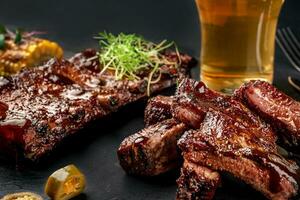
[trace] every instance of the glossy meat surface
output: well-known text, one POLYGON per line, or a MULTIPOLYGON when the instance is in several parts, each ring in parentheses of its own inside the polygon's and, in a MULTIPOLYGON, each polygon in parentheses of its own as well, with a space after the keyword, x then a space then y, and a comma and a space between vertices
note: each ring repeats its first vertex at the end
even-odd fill
MULTIPOLYGON (((294 185, 294 179, 290 180, 283 175, 279 179, 276 172, 270 170, 270 168, 266 167, 268 165, 261 165, 254 161, 250 159, 243 157, 235 157, 215 154, 212 152, 198 151, 200 152, 192 152, 184 154, 184 159, 189 161, 195 163, 200 166, 205 166, 212 170, 227 172, 231 174, 235 177, 245 182, 250 185, 255 189, 259 191, 269 199, 275 200, 279 200, 298 199, 297 192, 298 187, 294 185)), ((205 180, 202 181, 205 182, 205 180)))
POLYGON ((296 101, 282 92, 277 89, 269 83, 261 81, 252 81, 245 84, 239 89, 235 93, 235 97, 245 103, 249 108, 253 110, 259 115, 271 124, 275 129, 281 135, 284 140, 284 142, 290 146, 298 146, 300 141, 300 103, 296 101))
POLYGON ((222 171, 226 171, 241 179, 263 193, 268 199, 288 199, 297 195, 299 187, 299 168, 295 162, 287 160, 277 153, 275 132, 272 131, 270 127, 241 103, 231 97, 220 95, 211 91, 202 84, 190 80, 186 80, 184 86, 186 93, 181 92, 182 95, 177 96, 178 103, 174 105, 175 115, 179 121, 191 121, 190 125, 197 130, 186 132, 178 142, 179 146, 183 152, 184 160, 198 164, 202 166, 208 167, 213 170, 222 171), (190 117, 186 110, 181 111, 181 107, 186 108, 186 104, 196 116, 201 115, 202 120, 200 124, 194 116, 190 117))
POLYGON ((213 170, 221 171, 225 171, 230 173, 249 184, 270 199, 288 199, 297 195, 299 187, 299 168, 295 162, 287 160, 278 155, 276 151, 258 143, 253 143, 244 130, 230 123, 229 119, 221 113, 216 111, 212 111, 207 114, 199 130, 195 131, 190 131, 183 135, 179 141, 179 145, 183 152, 184 159, 198 164, 202 166, 206 166, 213 170))
MULTIPOLYGON (((220 123, 215 125, 219 127, 219 129, 216 130, 219 138, 223 138, 224 142, 228 139, 227 136, 242 136, 248 139, 248 145, 251 141, 252 146, 260 147, 262 149, 268 149, 273 150, 275 149, 276 135, 271 129, 269 125, 264 122, 240 102, 235 100, 231 97, 222 95, 207 88, 202 82, 198 82, 190 79, 185 79, 179 86, 175 102, 172 107, 174 117, 180 121, 190 125, 192 128, 197 129, 203 125, 202 123, 206 116, 212 112, 218 112, 222 114, 222 116, 226 116, 226 120, 220 120, 217 118, 212 118, 211 124, 217 121, 220 123), (239 130, 235 133, 229 131, 231 131, 230 127, 237 127, 239 130), (222 124, 226 124, 226 129, 222 130, 220 127, 222 124)), ((207 131, 210 131, 212 127, 208 123, 207 131)))
POLYGON ((171 107, 173 103, 174 100, 173 97, 162 96, 158 96, 149 100, 146 108, 145 110, 144 119, 146 128, 147 127, 156 123, 164 121, 164 120, 172 118, 171 107))
MULTIPOLYGON (((161 157, 166 160, 171 159, 181 160, 174 143, 176 136, 172 134, 164 140, 157 140, 156 144, 160 144, 159 149, 148 144, 154 144, 147 140, 136 149, 132 143, 133 138, 139 137, 141 133, 152 137, 154 132, 161 136, 160 128, 166 132, 164 122, 157 122, 161 119, 170 118, 170 112, 175 121, 185 126, 185 132, 178 141, 177 145, 181 150, 184 163, 178 181, 177 200, 202 199, 212 199, 220 182, 220 176, 218 172, 224 171, 247 183, 270 199, 275 200, 299 199, 299 166, 294 162, 279 155, 276 144, 277 134, 268 123, 241 102, 239 98, 222 95, 207 88, 204 83, 188 79, 183 79, 180 84, 175 95, 171 97, 170 103, 163 97, 159 97, 150 101, 145 116, 151 118, 144 120, 154 124, 138 133, 128 137, 125 141, 132 141, 122 143, 120 149, 127 149, 120 160, 121 164, 126 172, 142 175, 157 175, 146 170, 155 168, 156 162, 150 158, 154 157, 159 160, 160 153, 143 153, 149 150, 160 149, 172 146, 169 152, 161 157), (136 159, 136 154, 147 159, 136 159), (122 163, 126 163, 125 168, 122 163)), ((163 168, 166 170, 160 170, 158 175, 172 168, 163 168)))
POLYGON ((146 176, 153 176, 161 174, 181 165, 180 153, 177 147, 177 141, 181 136, 187 128, 183 123, 178 123, 175 119, 170 119, 162 122, 157 123, 146 128, 137 133, 130 136, 124 139, 120 146, 118 150, 118 156, 120 164, 127 173, 132 174, 146 176))
POLYGON ((212 170, 208 168, 192 162, 187 160, 185 160, 183 165, 181 169, 181 175, 177 181, 178 186, 177 190, 176 199, 179 200, 209 200, 213 199, 216 191, 221 182, 221 178, 218 172, 212 170))
MULTIPOLYGON (((64 139, 77 132, 93 120, 101 118, 113 112, 117 111, 120 107, 137 100, 146 97, 147 78, 147 74, 140 75, 140 80, 134 81, 124 80, 116 81, 112 72, 108 71, 100 75, 100 68, 95 50, 87 50, 76 55, 69 60, 62 60, 58 61, 52 60, 43 66, 24 71, 16 75, 0 79, 0 146, 1 152, 19 156, 32 160, 36 160, 49 153, 64 139)), ((174 84, 178 78, 187 75, 191 66, 192 59, 186 55, 182 55, 182 65, 178 69, 171 66, 161 66, 164 71, 159 82, 151 85, 151 92, 157 92, 174 84)), ((173 54, 168 54, 171 61, 175 59, 173 54)))

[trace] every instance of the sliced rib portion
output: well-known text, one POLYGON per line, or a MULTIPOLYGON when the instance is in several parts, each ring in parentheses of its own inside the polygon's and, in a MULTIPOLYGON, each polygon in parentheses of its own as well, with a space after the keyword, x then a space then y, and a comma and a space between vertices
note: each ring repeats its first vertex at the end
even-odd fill
MULTIPOLYGON (((52 60, 43 66, 24 71, 16 75, 0 79, 0 149, 1 153, 7 153, 14 156, 17 152, 19 157, 24 157, 31 160, 36 160, 49 153, 66 138, 77 132, 93 120, 104 117, 113 112, 117 111, 120 107, 145 97, 149 72, 139 75, 140 79, 136 81, 124 80, 116 80, 112 71, 107 71, 104 73, 100 73, 101 67, 98 61, 95 50, 88 50, 76 55, 69 60, 64 60, 56 61, 52 60)), ((192 63, 192 59, 186 55, 182 55, 181 62, 181 66, 177 68, 173 66, 166 65, 161 67, 161 77, 158 82, 151 85, 150 92, 157 92, 176 83, 177 79, 187 75, 192 63)), ((166 58, 173 62, 178 58, 172 53, 166 53, 166 58)))
POLYGON ((277 89, 269 83, 262 81, 250 81, 242 86, 242 87, 235 92, 235 97, 245 103, 249 108, 253 110, 259 115, 270 123, 274 127, 277 132, 279 132, 284 140, 284 142, 290 146, 298 146, 300 143, 300 103, 296 101, 282 92, 277 89))
POLYGON ((182 168, 181 169, 181 175, 177 182, 178 186, 176 200, 211 200, 214 196, 217 189, 221 182, 221 178, 218 172, 212 170, 206 167, 204 167, 198 164, 195 164, 189 160, 185 160, 182 168))
POLYGON ((165 122, 173 121, 174 126, 185 126, 181 131, 185 131, 177 143, 184 159, 184 165, 181 171, 181 175, 177 182, 178 183, 177 200, 184 200, 203 199, 208 200, 212 199, 220 182, 220 176, 218 172, 224 171, 230 173, 264 194, 267 198, 275 200, 287 200, 293 198, 298 198, 299 182, 299 168, 297 164, 280 156, 277 151, 276 140, 276 134, 269 124, 263 120, 235 97, 225 96, 210 90, 203 83, 188 79, 184 79, 179 85, 176 94, 168 104, 164 97, 155 99, 148 106, 145 116, 151 118, 147 123, 152 125, 138 133, 125 139, 119 150, 120 163, 127 172, 142 175, 156 175, 167 171, 172 167, 165 167, 161 170, 157 170, 156 163, 160 156, 165 160, 180 160, 179 156, 174 143, 179 135, 169 134, 172 128, 165 130, 165 122), (161 149, 165 149, 170 143, 169 154, 161 154, 161 149), (161 136, 160 129, 169 135, 168 140, 161 136), (173 118, 159 123, 161 114, 162 119, 170 118, 170 112, 173 118), (142 136, 147 134, 147 139, 138 139, 142 136), (138 140, 138 144, 135 148, 135 140, 138 140), (158 148, 152 144, 160 144, 158 148), (155 132, 160 134, 153 134, 155 132))
POLYGON ((247 135, 246 129, 239 127, 239 125, 234 125, 228 117, 221 113, 216 111, 212 111, 207 114, 199 130, 187 132, 179 141, 179 145, 183 152, 184 160, 197 164, 201 166, 206 166, 213 170, 221 171, 225 171, 230 173, 249 184, 256 189, 264 194, 268 199, 288 199, 297 195, 299 187, 299 169, 296 163, 287 160, 279 156, 276 151, 265 147, 267 145, 251 141, 251 137, 247 135))
POLYGON ((184 79, 179 86, 179 88, 175 100, 176 104, 175 102, 172 106, 173 112, 174 117, 180 121, 191 126, 192 128, 196 129, 202 126, 202 121, 206 116, 208 112, 213 111, 217 111, 227 116, 233 126, 238 125, 245 130, 244 137, 248 138, 253 144, 258 143, 262 144, 266 146, 266 148, 275 150, 276 146, 275 143, 277 139, 275 133, 271 130, 270 126, 263 121, 240 102, 236 100, 229 96, 225 96, 211 90, 206 87, 204 83, 195 81, 190 79, 184 79))
MULTIPOLYGON (((291 180, 283 175, 279 176, 276 174, 277 172, 269 170, 266 165, 260 165, 250 159, 246 159, 245 157, 234 157, 219 155, 214 154, 210 152, 201 152, 196 152, 184 154, 185 160, 189 159, 193 161, 198 161, 196 165, 203 166, 208 166, 212 170, 220 171, 224 171, 228 172, 233 175, 237 178, 244 181, 255 189, 259 191, 269 199, 283 200, 287 200, 293 198, 297 199, 297 187, 293 185, 294 179, 291 180)), ((180 185, 177 187, 181 187, 180 185)))
POLYGON ((288 199, 297 195, 299 187, 299 168, 296 163, 285 159, 278 155, 275 142, 276 142, 275 134, 268 125, 267 125, 241 103, 229 97, 220 95, 207 89, 203 84, 188 80, 185 80, 186 93, 181 92, 182 95, 178 95, 178 104, 174 105, 175 115, 178 119, 185 122, 190 121, 190 125, 199 130, 192 130, 185 133, 178 142, 179 146, 183 152, 184 160, 202 166, 219 171, 226 171, 249 184, 270 199, 288 199), (187 110, 181 111, 187 104, 193 115, 186 114, 187 110), (200 125, 198 119, 202 119, 200 125))
POLYGON ((157 123, 144 129, 137 133, 126 138, 121 144, 118 150, 118 155, 120 164, 127 173, 132 174, 146 176, 152 176, 160 174, 168 171, 180 165, 180 153, 177 147, 177 141, 181 136, 187 128, 183 123, 178 123, 175 119, 170 119, 162 122, 157 123))
POLYGON ((156 123, 164 121, 164 120, 172 118, 171 107, 174 100, 173 97, 161 96, 156 96, 158 97, 151 98, 148 102, 147 107, 146 107, 144 116, 145 126, 147 127, 156 123))

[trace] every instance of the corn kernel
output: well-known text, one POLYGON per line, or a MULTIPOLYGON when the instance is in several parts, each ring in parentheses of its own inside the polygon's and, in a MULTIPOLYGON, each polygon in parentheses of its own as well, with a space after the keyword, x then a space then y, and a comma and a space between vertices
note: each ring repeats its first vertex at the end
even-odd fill
POLYGON ((53 42, 47 40, 35 38, 30 38, 30 39, 23 41, 21 44, 17 45, 11 40, 6 41, 6 49, 0 51, 0 75, 6 75, 15 73, 19 71, 25 67, 33 67, 42 63, 49 59, 54 57, 58 59, 62 58, 63 54, 62 48, 57 44, 53 42))

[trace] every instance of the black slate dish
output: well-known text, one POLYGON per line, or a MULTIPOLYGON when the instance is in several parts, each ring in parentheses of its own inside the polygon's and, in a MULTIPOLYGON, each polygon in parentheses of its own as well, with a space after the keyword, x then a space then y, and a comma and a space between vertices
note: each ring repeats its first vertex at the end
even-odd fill
MULTIPOLYGON (((142 1, 136 0, 125 1, 117 0, 92 0, 84 2, 67 0, 61 1, 45 1, 29 0, 25 1, 1 0, 0 22, 9 26, 24 27, 30 30, 48 31, 47 37, 60 43, 64 48, 69 56, 85 48, 98 46, 96 42, 91 39, 93 34, 105 30, 116 33, 121 32, 137 33, 143 35, 149 40, 158 41, 165 38, 176 41, 180 49, 198 58, 199 52, 199 33, 197 12, 193 1, 167 0, 142 1)), ((136 104, 128 106, 103 121, 96 121, 89 127, 83 130, 81 135, 69 141, 58 149, 51 157, 46 159, 44 163, 38 166, 27 167, 21 166, 16 167, 1 160, 0 167, 0 197, 8 193, 19 191, 32 191, 43 194, 43 187, 48 176, 57 169, 71 163, 79 167, 86 175, 88 182, 88 186, 84 194, 75 199, 102 200, 131 200, 174 199, 176 188, 175 180, 180 172, 174 171, 159 177, 145 178, 127 176, 120 167, 117 160, 116 151, 123 138, 143 128, 143 114, 145 102, 140 102, 136 104)), ((235 180, 228 175, 224 173, 225 180, 223 187, 219 189, 216 196, 216 200, 253 199, 264 199, 260 194, 244 184, 235 180)), ((279 49, 276 54, 276 62, 275 85, 299 101, 300 95, 287 84, 287 75, 300 76, 289 64, 279 49)), ((300 1, 287 1, 283 10, 280 22, 281 27, 289 26, 293 28, 299 33, 298 25, 300 21, 299 8, 300 10, 300 1)), ((199 69, 193 69, 193 78, 198 79, 199 69)), ((174 88, 165 92, 171 94, 174 88)))

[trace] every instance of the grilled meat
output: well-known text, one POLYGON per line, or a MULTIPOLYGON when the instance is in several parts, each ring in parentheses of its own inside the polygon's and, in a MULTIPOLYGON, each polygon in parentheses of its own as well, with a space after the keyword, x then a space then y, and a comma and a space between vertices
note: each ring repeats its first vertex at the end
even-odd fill
POLYGON ((235 97, 247 105, 250 109, 254 111, 260 116, 271 124, 275 129, 282 137, 283 141, 290 146, 298 146, 300 142, 300 103, 294 100, 268 83, 263 81, 250 81, 242 86, 242 87, 235 92, 235 97))
POLYGON ((124 139, 119 148, 118 153, 120 164, 127 173, 146 176, 152 176, 161 174, 179 166, 181 163, 181 158, 179 150, 177 146, 177 141, 187 128, 184 124, 172 119, 171 106, 173 102, 173 97, 158 96, 149 100, 145 112, 145 124, 146 128, 135 134, 124 139))
POLYGON ((221 182, 221 178, 218 172, 212 170, 206 167, 204 167, 198 164, 193 164, 195 163, 185 160, 183 166, 181 170, 181 175, 177 182, 178 186, 176 200, 209 200, 213 199, 216 191, 221 182))
MULTIPOLYGON (((64 60, 56 61, 52 60, 43 66, 24 71, 16 75, 0 79, 0 151, 8 154, 21 156, 34 161, 49 153, 66 138, 78 132, 78 130, 84 127, 93 120, 98 119, 118 110, 122 106, 142 98, 146 96, 147 80, 147 74, 140 75, 140 80, 135 81, 123 80, 117 81, 111 71, 100 74, 100 68, 95 50, 87 50, 82 53, 76 55, 68 61, 64 60)), ((163 73, 160 80, 156 83, 151 85, 151 92, 157 92, 174 84, 178 78, 187 75, 190 67, 193 62, 191 58, 185 55, 182 55, 180 68, 175 68, 172 66, 162 66, 163 73)), ((165 55, 174 62, 174 54, 170 53, 165 55)))
MULTIPOLYGON (((276 151, 267 147, 263 144, 251 141, 252 138, 247 133, 246 129, 238 124, 233 123, 231 118, 218 111, 210 111, 206 116, 199 130, 187 132, 179 141, 179 145, 183 152, 184 162, 191 162, 201 166, 204 166, 217 171, 225 171, 230 173, 249 184, 254 188, 263 193, 268 199, 288 199, 297 195, 299 187, 299 168, 295 162, 287 160, 278 155, 276 151)), ((180 184, 178 187, 182 187, 180 184)))
MULTIPOLYGON (((299 187, 299 168, 295 162, 284 159, 277 152, 275 134, 267 124, 262 121, 254 114, 242 104, 231 97, 221 95, 209 90, 202 82, 198 83, 191 80, 185 80, 179 89, 181 94, 176 97, 177 101, 174 105, 175 117, 181 121, 186 123, 198 130, 186 132, 178 142, 179 146, 183 152, 184 162, 190 162, 218 171, 226 171, 241 179, 263 193, 268 199, 288 199, 297 195, 299 187)), ((180 180, 178 188, 182 187, 180 180)))
POLYGON ((261 143, 265 143, 268 148, 275 150, 276 148, 275 142, 277 138, 275 134, 271 129, 270 126, 263 121, 246 107, 243 104, 229 96, 225 96, 211 90, 206 87, 204 83, 195 81, 190 79, 185 79, 180 83, 178 90, 175 100, 175 102, 172 106, 173 112, 173 116, 180 121, 191 126, 192 128, 197 129, 202 125, 202 121, 206 116, 208 112, 213 110, 218 111, 230 117, 232 121, 232 124, 240 124, 248 132, 243 135, 252 138, 253 142, 257 141, 261 143))
POLYGON ((156 123, 164 121, 164 120, 172 118, 171 108, 172 102, 173 104, 173 99, 172 97, 162 96, 158 96, 149 100, 147 106, 145 110, 144 121, 145 119, 145 126, 147 127, 156 123))
POLYGON ((120 164, 127 173, 132 174, 146 176, 154 176, 168 171, 180 165, 180 153, 177 147, 177 141, 181 136, 187 128, 183 123, 178 123, 175 119, 171 119, 161 122, 157 123, 144 129, 139 132, 128 137, 122 142, 119 148, 117 153, 119 158, 120 164))
POLYGON ((158 159, 169 160, 180 160, 174 141, 181 135, 169 134, 171 129, 165 130, 165 123, 172 121, 175 126, 183 126, 185 132, 178 141, 184 160, 184 164, 178 182, 177 199, 212 199, 220 182, 219 171, 225 171, 246 182, 270 199, 285 200, 298 197, 299 183, 299 167, 295 162, 284 158, 277 153, 276 134, 270 126, 235 97, 225 96, 210 90, 201 82, 188 79, 184 79, 180 84, 175 96, 169 99, 165 97, 158 97, 149 102, 145 116, 147 124, 155 124, 124 140, 119 150, 120 163, 127 172, 142 175, 154 175, 162 173, 170 169, 166 167, 156 173, 156 164, 158 159), (168 133, 168 138, 161 137, 159 129, 168 133), (161 149, 168 148, 168 154, 161 154, 161 149), (174 117, 163 122, 159 122, 159 120, 174 117), (148 139, 139 141, 142 135, 148 139), (138 145, 133 144, 138 139, 138 145), (153 144, 159 144, 159 148, 153 144))

